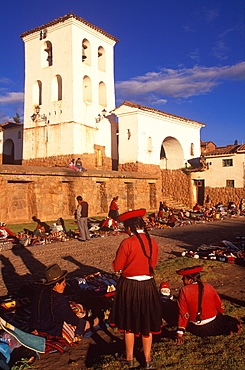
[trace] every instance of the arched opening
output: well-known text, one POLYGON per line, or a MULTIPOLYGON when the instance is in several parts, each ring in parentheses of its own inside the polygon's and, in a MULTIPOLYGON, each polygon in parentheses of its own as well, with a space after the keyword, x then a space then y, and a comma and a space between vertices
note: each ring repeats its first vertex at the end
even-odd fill
POLYGON ((182 147, 180 143, 176 138, 172 137, 168 136, 170 137, 166 137, 162 143, 160 151, 160 168, 163 169, 176 169, 183 168, 184 166, 184 155, 182 147))
POLYGON ((10 139, 8 139, 4 142, 3 147, 3 164, 13 164, 15 163, 14 158, 14 142, 10 139))
POLYGON ((104 82, 100 82, 99 85, 99 105, 105 107, 107 107, 107 101, 106 86, 104 82))
POLYGON ((91 65, 91 50, 90 43, 87 39, 83 39, 82 44, 82 62, 87 65, 91 65))
POLYGON ((92 103, 92 87, 91 80, 88 76, 84 76, 83 81, 83 101, 88 103, 92 103))
POLYGON ((106 71, 106 64, 105 51, 103 47, 101 45, 98 49, 98 69, 102 71, 106 71))
POLYGON ((33 85, 33 94, 32 98, 33 102, 33 106, 38 106, 42 105, 42 82, 39 80, 37 80, 33 85))
POLYGON ((52 43, 49 41, 45 41, 43 44, 42 55, 41 61, 42 65, 42 68, 48 67, 53 65, 53 60, 52 43))
POLYGON ((57 75, 53 78, 52 83, 52 101, 58 101, 62 100, 62 77, 59 75, 57 75))

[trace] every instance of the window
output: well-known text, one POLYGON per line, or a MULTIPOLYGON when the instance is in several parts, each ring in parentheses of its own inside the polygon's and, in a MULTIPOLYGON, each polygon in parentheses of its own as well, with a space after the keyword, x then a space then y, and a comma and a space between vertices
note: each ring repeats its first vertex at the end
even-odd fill
POLYGON ((152 152, 152 138, 150 137, 148 137, 148 152, 152 152))
POLYGON ((53 58, 52 47, 52 43, 49 41, 45 41, 43 45, 42 56, 42 65, 43 69, 45 67, 52 66, 53 64, 53 58))
POLYGON ((107 100, 106 91, 106 87, 105 83, 101 81, 99 84, 99 105, 105 107, 107 107, 107 100))
POLYGON ((234 188, 235 186, 234 180, 226 180, 226 187, 230 187, 234 188))
POLYGON ((195 144, 191 143, 190 150, 190 155, 193 156, 194 156, 194 145, 195 144))
POLYGON ((88 76, 84 76, 83 81, 83 101, 88 103, 92 103, 92 87, 91 80, 88 76))
POLYGON ((33 85, 33 96, 32 98, 33 102, 33 106, 38 106, 42 105, 42 82, 39 80, 37 80, 33 85))
POLYGON ((52 83, 52 101, 61 101, 62 99, 62 79, 60 75, 57 75, 53 78, 52 83))
POLYGON ((105 59, 105 51, 103 47, 101 45, 98 49, 98 69, 102 71, 105 71, 106 70, 105 59))
POLYGON ((91 52, 90 43, 87 39, 83 39, 82 44, 82 61, 84 64, 89 65, 91 64, 91 52))
POLYGON ((233 166, 233 159, 223 159, 222 162, 223 167, 226 167, 233 166))

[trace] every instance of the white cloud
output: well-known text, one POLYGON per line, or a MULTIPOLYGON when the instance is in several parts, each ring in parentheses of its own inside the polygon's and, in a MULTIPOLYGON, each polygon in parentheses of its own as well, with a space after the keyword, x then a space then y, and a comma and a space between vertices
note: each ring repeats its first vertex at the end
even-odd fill
POLYGON ((175 69, 162 69, 158 72, 149 72, 142 76, 138 76, 127 81, 118 82, 116 85, 117 94, 119 98, 124 98, 128 101, 128 97, 139 96, 143 96, 147 94, 152 94, 159 99, 165 99, 166 97, 183 98, 187 98, 191 96, 195 96, 207 93, 211 91, 219 84, 228 79, 237 80, 245 80, 245 61, 232 66, 210 67, 196 66, 190 69, 185 68, 175 69))
POLYGON ((24 93, 22 92, 10 92, 4 95, 0 95, 0 104, 8 105, 12 104, 21 103, 24 101, 24 93))

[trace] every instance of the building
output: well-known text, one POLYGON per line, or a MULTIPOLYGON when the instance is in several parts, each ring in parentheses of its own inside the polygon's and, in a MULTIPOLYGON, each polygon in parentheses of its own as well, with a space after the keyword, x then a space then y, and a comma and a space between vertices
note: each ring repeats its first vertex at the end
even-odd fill
POLYGON ((114 117, 108 113, 115 108, 114 77, 114 46, 119 40, 74 14, 69 14, 42 25, 20 35, 25 44, 25 91, 24 114, 24 138, 23 163, 29 165, 67 165, 72 157, 77 156, 86 161, 86 167, 111 169, 116 152, 112 145, 112 136, 115 137, 116 126, 114 117))
POLYGON ((0 125, 0 142, 1 164, 22 164, 23 139, 23 123, 7 122, 0 125))
POLYGON ((217 147, 212 143, 214 146, 213 150, 209 150, 203 153, 205 164, 202 171, 193 172, 192 176, 194 184, 194 194, 197 198, 197 201, 201 204, 205 203, 205 199, 208 197, 213 204, 217 204, 220 200, 225 204, 232 200, 239 204, 241 199, 245 196, 244 190, 245 180, 245 144, 238 145, 228 145, 224 147, 217 147))

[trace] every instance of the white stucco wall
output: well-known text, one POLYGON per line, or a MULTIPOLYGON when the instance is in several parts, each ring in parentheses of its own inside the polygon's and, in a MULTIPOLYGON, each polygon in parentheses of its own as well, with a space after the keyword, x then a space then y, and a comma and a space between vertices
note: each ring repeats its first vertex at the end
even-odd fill
POLYGON ((237 153, 230 156, 225 156, 207 157, 206 160, 207 163, 211 163, 206 171, 201 172, 197 172, 192 175, 193 179, 205 179, 205 186, 210 187, 226 187, 226 180, 234 180, 235 188, 241 188, 245 186, 244 180, 245 158, 245 154, 237 153), (223 159, 230 159, 233 158, 233 166, 223 167, 223 159))
MULTIPOLYGON (((178 141, 181 149, 177 152, 171 152, 171 156, 175 155, 183 157, 181 162, 172 160, 172 165, 169 169, 184 167, 187 160, 200 157, 200 130, 203 125, 194 121, 185 120, 179 117, 168 115, 162 115, 156 112, 143 111, 136 108, 122 105, 115 110, 115 114, 119 117, 119 159, 120 163, 134 162, 138 161, 142 163, 160 165, 160 155, 161 147, 165 139, 170 137, 178 141), (151 137, 152 147, 150 152, 148 141, 151 137), (191 154, 191 146, 192 142, 194 150, 193 157, 191 154), (127 133, 129 129, 132 136, 128 139, 127 133)), ((167 147, 165 152, 168 152, 167 147)))
POLYGON ((94 153, 93 144, 106 145, 106 152, 111 154, 110 129, 107 129, 108 124, 104 121, 102 125, 106 126, 106 133, 104 137, 97 128, 96 119, 104 108, 108 112, 115 108, 114 78, 114 49, 115 41, 104 34, 74 18, 70 18, 62 22, 47 27, 47 37, 41 41, 39 30, 23 37, 25 44, 25 98, 24 121, 25 134, 24 159, 43 157, 48 153, 65 154, 69 149, 69 154, 76 153, 94 153), (30 133, 26 129, 45 125, 45 119, 34 123, 30 116, 34 113, 33 100, 33 84, 38 80, 42 82, 42 102, 40 115, 46 115, 48 123, 49 141, 44 141, 42 132, 30 133), (48 41, 52 42, 53 58, 53 65, 43 67, 42 54, 43 44, 48 41), (52 101, 52 83, 56 75, 60 75, 62 79, 62 101, 52 101), (92 102, 86 104, 83 100, 83 79, 85 75, 91 79, 92 93, 92 102), (82 40, 87 38, 91 47, 91 65, 82 62, 82 40), (98 70, 98 49, 101 45, 105 51, 106 61, 106 71, 98 70), (106 106, 99 105, 99 84, 102 80, 106 86, 106 106), (58 128, 55 124, 65 124, 64 129, 58 128), (68 122, 74 122, 80 125, 67 125, 68 122), (67 126, 75 130, 74 132, 68 131, 67 126), (64 137, 67 143, 63 146, 64 137), (32 141, 39 140, 38 144, 32 141), (38 151, 33 149, 38 146, 38 151), (78 141, 82 136, 82 142, 78 141), (78 147, 83 151, 77 151, 78 147), (56 147, 52 147, 53 143, 56 147))

